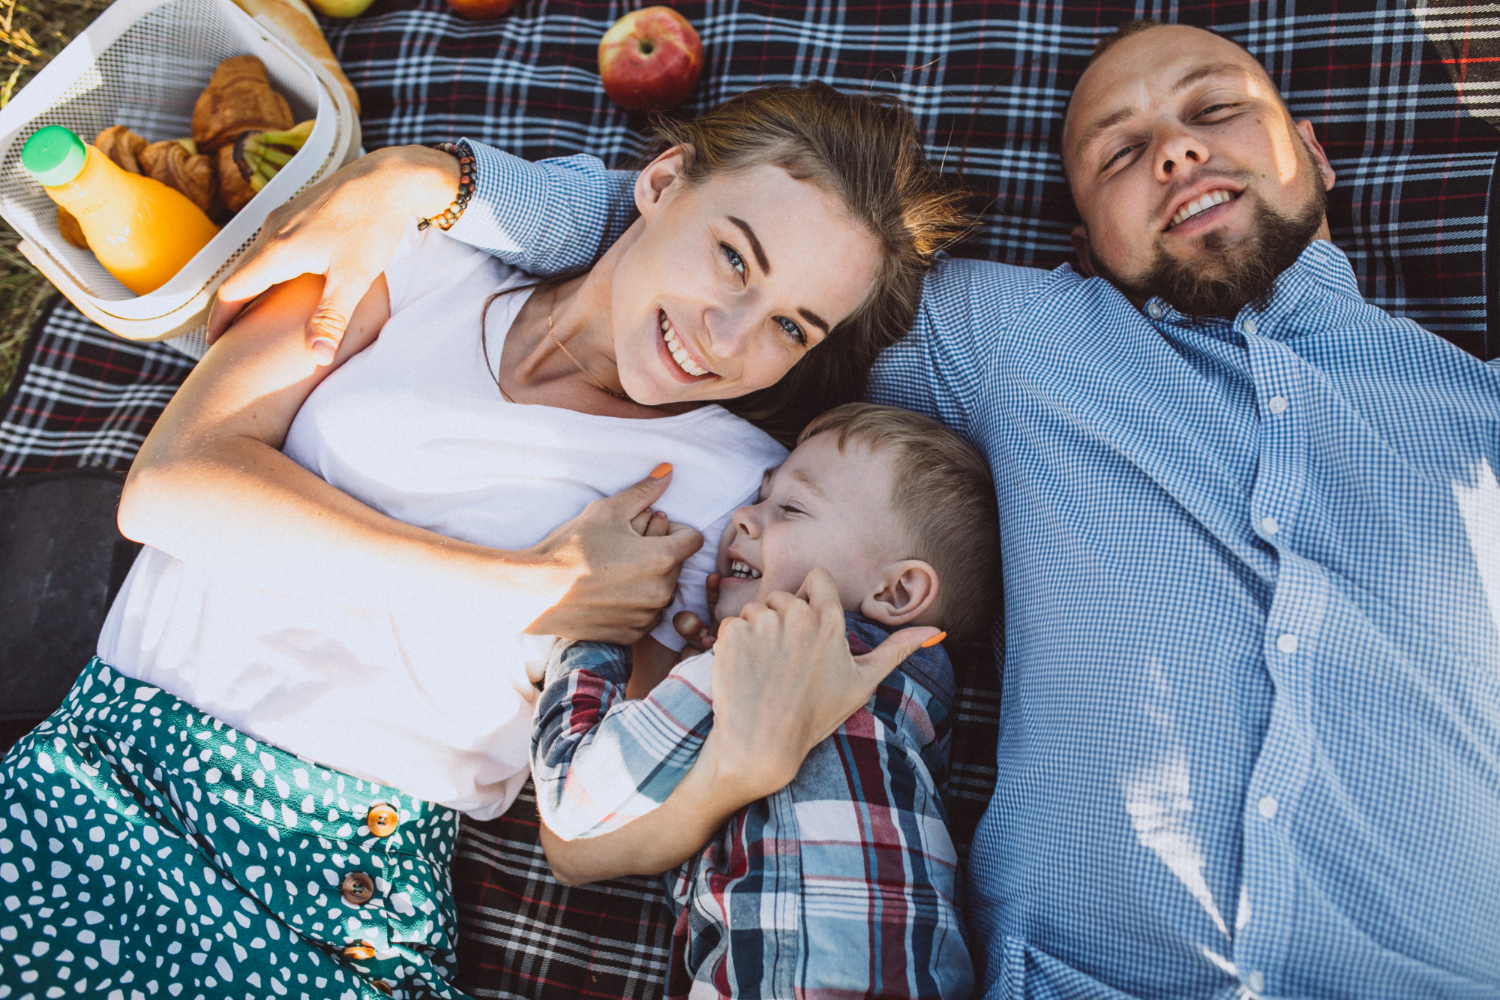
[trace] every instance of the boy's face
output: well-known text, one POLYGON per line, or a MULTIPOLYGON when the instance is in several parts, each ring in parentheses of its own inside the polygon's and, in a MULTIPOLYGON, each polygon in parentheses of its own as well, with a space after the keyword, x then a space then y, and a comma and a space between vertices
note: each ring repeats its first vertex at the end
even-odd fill
POLYGON ((899 523, 889 504, 895 480, 891 458, 851 438, 840 452, 835 431, 817 435, 798 445, 783 465, 766 476, 757 504, 736 509, 720 543, 717 568, 721 578, 719 599, 712 612, 716 621, 736 616, 747 603, 763 600, 777 590, 796 594, 810 571, 821 567, 832 574, 845 610, 858 610, 866 597, 880 589, 883 571, 895 560, 906 558, 899 523))

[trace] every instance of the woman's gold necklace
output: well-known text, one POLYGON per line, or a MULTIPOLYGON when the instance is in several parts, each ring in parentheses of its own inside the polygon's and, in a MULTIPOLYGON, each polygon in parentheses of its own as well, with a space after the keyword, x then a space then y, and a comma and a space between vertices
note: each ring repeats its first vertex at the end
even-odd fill
POLYGON ((549 306, 547 333, 554 343, 585 377, 589 382, 601 391, 614 398, 624 401, 629 401, 628 395, 620 392, 613 391, 592 375, 553 332, 553 312, 555 308, 556 292, 555 288, 549 306))
MULTIPOLYGON (((630 397, 626 394, 613 391, 596 379, 578 360, 555 335, 553 331, 553 313, 555 309, 556 291, 555 288, 549 305, 548 322, 548 336, 554 343, 585 377, 589 382, 601 391, 612 397, 624 401, 630 401, 630 397)), ((496 384, 502 396, 507 402, 516 403, 515 399, 503 388, 497 371, 496 384)))

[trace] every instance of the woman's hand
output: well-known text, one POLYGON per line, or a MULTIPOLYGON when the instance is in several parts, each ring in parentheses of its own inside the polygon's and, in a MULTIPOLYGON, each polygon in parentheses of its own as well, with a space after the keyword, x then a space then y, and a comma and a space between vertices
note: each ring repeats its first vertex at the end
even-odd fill
POLYGON ((671 466, 664 466, 640 482, 612 496, 591 502, 578 516, 557 528, 531 551, 538 565, 552 567, 567 588, 560 600, 534 620, 526 631, 533 634, 632 645, 650 632, 672 600, 681 564, 702 546, 703 535, 689 526, 669 523, 659 515, 639 520, 665 491, 671 480, 671 466))
POLYGON ((734 788, 732 798, 750 802, 780 790, 794 778, 807 754, 868 701, 881 681, 916 649, 942 640, 944 633, 933 627, 911 627, 896 632, 868 654, 854 657, 847 646, 844 614, 834 582, 826 570, 812 571, 797 596, 775 592, 763 604, 749 603, 738 617, 722 621, 714 646, 713 695, 715 722, 699 760, 712 759, 717 784, 734 788))
POLYGON ((236 269, 219 287, 208 324, 208 341, 213 344, 250 300, 275 285, 303 274, 324 274, 327 279, 318 305, 306 325, 307 343, 320 364, 331 363, 358 303, 392 259, 409 221, 439 214, 452 202, 458 189, 459 166, 450 154, 417 145, 379 150, 341 168, 337 173, 271 213, 257 238, 236 269))

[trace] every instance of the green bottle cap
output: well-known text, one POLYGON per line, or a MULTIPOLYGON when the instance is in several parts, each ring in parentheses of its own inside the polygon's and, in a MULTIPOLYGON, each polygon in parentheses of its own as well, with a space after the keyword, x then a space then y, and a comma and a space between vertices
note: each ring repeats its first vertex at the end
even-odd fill
POLYGON ((45 127, 34 133, 25 143, 21 158, 23 167, 36 180, 45 186, 58 186, 72 181, 83 169, 87 156, 87 149, 83 141, 69 129, 57 125, 45 127))

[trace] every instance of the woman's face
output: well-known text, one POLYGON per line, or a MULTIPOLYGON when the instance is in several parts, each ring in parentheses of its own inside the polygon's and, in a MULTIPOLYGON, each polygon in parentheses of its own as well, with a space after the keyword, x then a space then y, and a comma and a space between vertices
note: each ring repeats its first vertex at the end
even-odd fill
POLYGON ((638 230, 618 261, 611 286, 612 334, 620 384, 634 401, 648 405, 735 397, 773 384, 865 300, 880 266, 876 241, 868 230, 853 220, 838 198, 776 166, 760 166, 687 186, 677 175, 678 156, 674 150, 655 161, 637 180, 638 230))

